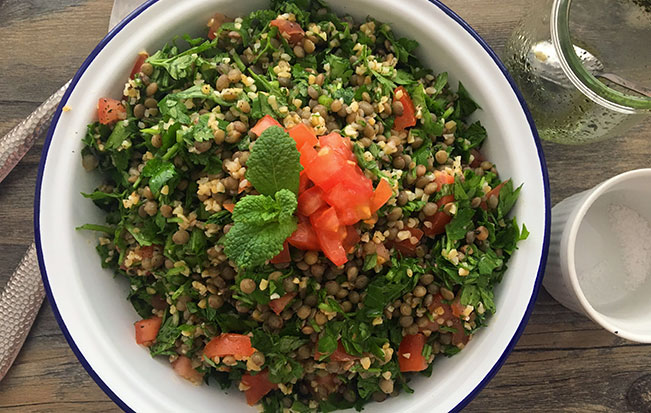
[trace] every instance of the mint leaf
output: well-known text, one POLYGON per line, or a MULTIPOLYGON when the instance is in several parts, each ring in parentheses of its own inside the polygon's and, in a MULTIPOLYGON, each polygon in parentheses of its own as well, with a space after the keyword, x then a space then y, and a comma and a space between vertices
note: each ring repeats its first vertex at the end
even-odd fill
POLYGON ((275 198, 263 195, 254 195, 246 196, 236 204, 232 216, 234 224, 224 238, 224 252, 228 257, 236 262, 239 267, 243 268, 259 266, 280 253, 283 248, 284 241, 296 230, 296 220, 293 215, 297 205, 297 199, 293 192, 286 189, 282 189, 275 194, 275 198))
POLYGON ((265 130, 255 142, 247 163, 246 177, 256 190, 262 194, 272 196, 279 191, 285 189, 297 194, 299 183, 299 174, 302 169, 300 162, 300 154, 296 147, 295 141, 280 127, 272 126, 265 130))

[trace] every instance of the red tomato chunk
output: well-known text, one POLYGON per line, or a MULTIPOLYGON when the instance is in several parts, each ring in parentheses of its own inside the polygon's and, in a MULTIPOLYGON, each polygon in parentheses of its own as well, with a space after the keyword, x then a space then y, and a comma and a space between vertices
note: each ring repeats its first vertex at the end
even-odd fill
POLYGON ((378 210, 390 199, 393 194, 391 187, 387 180, 383 178, 380 181, 371 198, 371 212, 374 213, 378 210))
POLYGON ((271 263, 276 264, 283 263, 287 263, 291 261, 291 257, 287 241, 285 241, 283 249, 279 254, 270 260, 271 263))
POLYGON ((135 324, 134 322, 135 330, 136 343, 141 345, 150 346, 155 340, 158 334, 162 321, 161 317, 151 317, 151 318, 138 321, 135 324))
POLYGON ((288 130, 289 135, 296 143, 296 147, 300 150, 302 146, 306 144, 310 146, 314 146, 318 143, 318 139, 317 139, 313 129, 307 126, 302 122, 288 130))
POLYGON ((221 13, 216 13, 211 19, 208 23, 209 30, 208 33, 208 39, 215 39, 217 32, 224 22, 232 22, 233 19, 221 13))
POLYGON ((181 355, 172 363, 173 370, 180 376, 190 381, 195 384, 200 384, 203 378, 203 374, 198 371, 192 367, 191 361, 188 357, 181 355))
POLYGON ((120 101, 114 99, 108 98, 100 98, 98 102, 98 119, 100 123, 107 125, 112 124, 120 120, 126 119, 126 110, 120 101))
MULTIPOLYGON (((434 215, 426 219, 429 223, 424 225, 423 230, 426 235, 430 236, 434 236, 445 232, 445 226, 452 221, 452 216, 442 211, 437 211, 434 215)), ((437 205, 440 209, 444 205, 451 202, 455 201, 453 195, 447 195, 442 197, 438 202, 437 200, 437 205)))
POLYGON ((277 299, 271 300, 268 305, 275 314, 280 315, 284 309, 292 300, 296 295, 296 293, 287 293, 281 297, 277 299))
POLYGON ((306 216, 310 216, 318 210, 325 206, 326 206, 326 202, 322 199, 323 192, 318 186, 314 186, 304 191, 304 192, 298 196, 298 205, 297 209, 299 214, 306 216))
POLYGON ((424 328, 433 331, 437 331, 440 325, 444 325, 452 328, 455 330, 452 334, 452 344, 457 345, 461 344, 465 345, 469 341, 469 337, 466 333, 462 321, 459 317, 462 313, 465 307, 460 304, 458 300, 453 301, 451 304, 446 303, 440 294, 436 294, 429 308, 433 318, 434 322, 424 328))
POLYGON ((275 126, 282 127, 282 125, 272 117, 270 115, 266 115, 262 118, 261 118, 251 130, 256 136, 260 136, 268 127, 275 126))
POLYGON ((304 250, 320 250, 320 245, 318 239, 314 230, 309 220, 304 222, 299 222, 295 231, 288 239, 289 244, 299 249, 304 250))
POLYGON ((242 385, 246 388, 245 392, 245 396, 248 404, 252 406, 256 404, 267 394, 272 390, 277 389, 277 384, 271 382, 268 377, 268 371, 266 369, 253 376, 248 372, 242 375, 241 381, 242 385))
POLYGON ((398 360, 401 372, 411 372, 422 371, 427 368, 427 362, 422 354, 426 339, 424 335, 420 333, 413 335, 408 335, 404 336, 400 344, 398 352, 398 360))
POLYGON ((253 354, 255 350, 251 345, 250 337, 240 334, 226 333, 213 338, 204 348, 204 354, 211 359, 216 357, 233 356, 238 360, 242 360, 245 359, 253 354))
POLYGON ((394 121, 394 125, 393 129, 398 130, 403 130, 409 127, 415 126, 417 122, 415 115, 415 109, 412 101, 407 91, 403 86, 400 86, 394 90, 394 101, 398 101, 402 104, 403 108, 403 112, 400 116, 396 116, 394 121), (395 97, 401 95, 399 99, 395 97))
POLYGON ((304 31, 298 23, 282 19, 275 19, 270 22, 270 25, 273 26, 278 27, 280 35, 287 40, 289 44, 295 45, 302 41, 305 35, 304 31))
POLYGON ((130 74, 130 79, 134 79, 136 74, 140 72, 142 66, 145 61, 149 56, 147 52, 139 52, 138 56, 130 74))
POLYGON ((407 230, 410 234, 408 238, 394 243, 395 249, 400 252, 405 256, 412 257, 416 255, 416 250, 424 233, 423 231, 417 228, 408 228, 407 230), (415 238, 416 242, 412 242, 412 238, 415 238))

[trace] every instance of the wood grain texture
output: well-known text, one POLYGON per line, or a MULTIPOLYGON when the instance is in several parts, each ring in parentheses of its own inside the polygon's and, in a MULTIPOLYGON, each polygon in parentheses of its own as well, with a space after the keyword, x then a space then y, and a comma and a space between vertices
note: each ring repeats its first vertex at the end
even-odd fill
MULTIPOLYGON (((591 321, 560 306, 542 289, 533 313, 521 339, 501 370, 465 410, 471 412, 529 411, 538 412, 651 412, 651 346, 632 343, 607 333, 591 321)), ((3 41, 0 57, 0 133, 4 134, 71 77, 84 58, 105 33, 112 0, 0 0, 0 37, 3 41)), ((0 409, 4 412, 58 412, 81 411, 95 412, 118 411, 116 407, 92 380, 72 353, 57 325, 47 302, 41 310, 34 327, 12 370, 0 384, 0 409)), ((626 170, 651 166, 651 120, 620 137, 607 142, 578 147, 568 147, 547 143, 543 146, 549 169, 553 203, 626 170)), ((5 282, 33 238, 32 219, 34 185, 42 143, 38 143, 0 186, 0 288, 5 282)), ((483 0, 446 0, 447 4, 473 26, 497 52, 501 51, 514 26, 526 10, 529 0, 504 0, 496 3, 483 0)))

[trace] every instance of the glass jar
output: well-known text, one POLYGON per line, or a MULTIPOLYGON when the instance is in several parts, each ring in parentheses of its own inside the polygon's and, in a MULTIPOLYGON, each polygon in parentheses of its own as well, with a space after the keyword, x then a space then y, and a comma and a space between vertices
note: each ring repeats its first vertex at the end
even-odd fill
POLYGON ((620 135, 643 118, 651 115, 651 90, 645 87, 651 84, 651 0, 533 0, 526 16, 514 32, 506 46, 505 63, 519 87, 531 110, 541 138, 559 143, 572 144, 589 143, 620 135))

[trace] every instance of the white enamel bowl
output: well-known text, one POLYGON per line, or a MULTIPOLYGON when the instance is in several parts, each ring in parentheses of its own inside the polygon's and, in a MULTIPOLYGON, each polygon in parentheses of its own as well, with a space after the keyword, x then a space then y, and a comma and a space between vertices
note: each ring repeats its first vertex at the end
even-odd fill
MULTIPOLYGON (((196 387, 176 375, 165 360, 151 358, 146 349, 135 344, 133 326, 138 317, 126 298, 128 285, 101 268, 95 249, 95 233, 74 231, 79 224, 104 222, 100 210, 79 195, 80 191, 91 191, 95 186, 97 177, 84 171, 80 161, 81 139, 88 123, 94 120, 97 98, 105 96, 119 98, 135 57, 142 50, 154 51, 175 35, 205 33, 205 22, 216 11, 235 16, 267 6, 266 1, 202 0, 151 0, 141 7, 120 24, 101 42, 84 63, 75 77, 56 114, 46 142, 38 179, 35 206, 35 229, 40 265, 49 299, 62 330, 80 361, 103 390, 124 410, 143 412, 255 411, 245 404, 243 395, 235 388, 226 394, 218 388, 204 386, 196 387), (70 111, 62 112, 63 105, 70 107, 70 111)), ((413 380, 415 393, 368 405, 368 412, 424 412, 458 410, 470 401, 497 371, 522 332, 535 301, 547 253, 550 203, 547 173, 540 144, 528 110, 495 54, 469 26, 443 5, 435 1, 417 0, 407 2, 387 0, 333 0, 329 2, 336 11, 362 18, 368 15, 392 24, 396 32, 421 42, 419 54, 424 63, 438 72, 447 71, 454 87, 460 79, 483 109, 475 114, 490 133, 483 151, 495 163, 503 177, 512 177, 516 184, 525 183, 514 212, 520 222, 525 222, 531 234, 514 255, 502 283, 495 292, 498 311, 487 328, 480 331, 463 351, 452 358, 437 360, 432 377, 413 380)))

